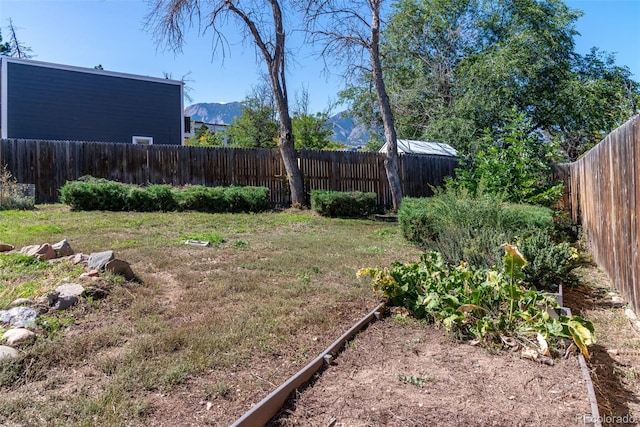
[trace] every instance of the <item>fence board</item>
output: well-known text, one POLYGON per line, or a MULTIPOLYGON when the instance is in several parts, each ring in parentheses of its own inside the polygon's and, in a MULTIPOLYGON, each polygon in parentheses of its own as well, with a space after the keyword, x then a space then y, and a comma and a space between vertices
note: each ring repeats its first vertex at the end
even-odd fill
MULTIPOLYGON (((220 186, 239 185, 265 186, 270 189, 271 204, 278 206, 290 206, 290 193, 283 162, 278 149, 240 149, 218 148, 61 141, 8 140, 0 140, 0 164, 4 164, 19 182, 35 184, 37 203, 58 201, 58 189, 67 182, 86 175, 139 185, 155 184, 220 186)), ((312 190, 355 191, 376 192, 380 206, 391 207, 391 196, 384 166, 385 154, 341 151, 302 150, 299 154, 299 164, 307 194, 312 190)), ((404 195, 414 197, 428 196, 432 194, 431 186, 441 185, 445 176, 452 175, 458 164, 458 159, 439 156, 403 155, 398 159, 404 195)))
POLYGON ((587 234, 595 261, 606 270, 615 286, 633 306, 636 312, 640 314, 640 269, 639 250, 640 222, 637 215, 638 202, 640 198, 640 116, 636 116, 610 134, 579 161, 561 167, 566 184, 567 192, 565 199, 571 212, 571 217, 576 223, 580 223, 587 234))

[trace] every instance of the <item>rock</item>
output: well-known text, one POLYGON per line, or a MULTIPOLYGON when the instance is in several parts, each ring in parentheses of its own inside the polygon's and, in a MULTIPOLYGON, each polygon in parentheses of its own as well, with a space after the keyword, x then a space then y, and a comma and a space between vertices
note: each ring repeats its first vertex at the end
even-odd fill
POLYGON ((79 254, 75 254, 72 258, 72 261, 74 265, 81 264, 87 264, 90 257, 84 254, 80 253, 79 254))
POLYGON ((18 327, 22 327, 35 324, 35 321, 38 315, 36 311, 31 308, 25 307, 14 307, 8 310, 0 310, 0 322, 9 324, 18 327))
POLYGON ((12 358, 17 358, 19 355, 18 351, 8 346, 0 345, 0 360, 12 358))
POLYGON ((53 306, 53 305, 57 299, 59 297, 60 293, 56 291, 52 291, 52 292, 47 293, 45 297, 46 298, 46 302, 50 307, 53 306))
POLYGON ((46 243, 41 245, 31 245, 23 247, 20 251, 21 254, 40 257, 41 259, 48 260, 56 258, 56 253, 50 244, 46 243))
POLYGON ((74 296, 65 295, 57 298, 51 307, 52 310, 65 310, 69 308, 78 303, 78 297, 74 296))
POLYGON ((74 254, 74 252, 67 240, 63 240, 59 242, 52 245, 52 247, 56 253, 56 257, 64 257, 69 256, 74 254))
POLYGON ((105 266, 105 270, 115 274, 123 276, 127 280, 134 280, 135 276, 129 264, 125 261, 117 259, 110 260, 105 266))
POLYGON ((99 270, 94 269, 87 272, 83 273, 78 277, 82 278, 93 277, 98 277, 99 275, 99 270))
POLYGON ((34 301, 30 299, 26 298, 18 298, 10 303, 10 307, 27 306, 32 306, 34 303, 34 301))
POLYGON ((55 288, 55 291, 59 293, 59 297, 66 296, 74 296, 78 297, 83 294, 84 288, 82 285, 73 283, 64 283, 55 288))
POLYGON ((93 269, 99 270, 105 267, 108 262, 114 259, 114 251, 105 251, 103 252, 93 253, 89 255, 88 262, 88 268, 93 269))
POLYGON ((612 306, 616 308, 620 308, 626 306, 626 303, 624 299, 619 296, 615 295, 611 298, 612 306))
POLYGON ((36 334, 28 329, 24 328, 15 328, 7 331, 2 335, 2 338, 5 339, 7 344, 11 346, 12 345, 18 344, 34 340, 36 336, 36 334))
POLYGON ((7 252, 11 251, 16 248, 15 247, 11 245, 2 243, 0 243, 0 252, 7 252))

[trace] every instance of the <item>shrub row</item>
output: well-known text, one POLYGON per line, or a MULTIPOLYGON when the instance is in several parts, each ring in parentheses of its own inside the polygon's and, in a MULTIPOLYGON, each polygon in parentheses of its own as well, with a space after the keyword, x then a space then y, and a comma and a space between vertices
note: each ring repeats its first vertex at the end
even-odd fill
POLYGON ((453 190, 439 190, 433 198, 405 198, 397 215, 405 238, 421 246, 426 250, 439 252, 448 264, 456 265, 462 260, 478 268, 500 267, 504 243, 518 244, 528 262, 523 271, 526 283, 539 289, 555 291, 561 283, 572 281, 571 271, 576 267, 576 252, 568 243, 556 244, 551 237, 554 227, 554 215, 551 209, 540 206, 506 203, 497 196, 483 194, 473 195, 463 189, 453 190))
POLYGON ((376 193, 370 192, 343 192, 319 190, 313 190, 311 193, 311 208, 323 216, 334 217, 345 217, 349 218, 362 217, 367 217, 377 211, 377 197, 376 193))
POLYGON ((264 187, 217 187, 191 186, 179 189, 163 185, 150 185, 146 187, 141 187, 90 177, 84 177, 77 181, 67 182, 60 190, 60 200, 75 210, 138 211, 142 212, 161 211, 191 210, 214 213, 225 212, 256 212, 266 210, 268 206, 268 189, 264 187))

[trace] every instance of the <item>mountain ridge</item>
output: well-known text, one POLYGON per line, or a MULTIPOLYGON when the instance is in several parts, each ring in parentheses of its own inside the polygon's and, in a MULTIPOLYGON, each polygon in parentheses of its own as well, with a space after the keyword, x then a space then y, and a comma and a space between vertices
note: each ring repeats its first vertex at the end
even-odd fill
MULTIPOLYGON (((370 136, 365 126, 358 121, 355 117, 348 115, 348 111, 341 111, 329 117, 328 128, 334 132, 329 138, 330 140, 344 144, 351 147, 356 147, 363 146, 368 141, 370 136)), ((240 116, 242 111, 242 106, 240 102, 230 102, 228 103, 197 103, 190 105, 185 108, 185 115, 189 116, 195 121, 199 121, 214 124, 231 124, 234 118, 240 116)))

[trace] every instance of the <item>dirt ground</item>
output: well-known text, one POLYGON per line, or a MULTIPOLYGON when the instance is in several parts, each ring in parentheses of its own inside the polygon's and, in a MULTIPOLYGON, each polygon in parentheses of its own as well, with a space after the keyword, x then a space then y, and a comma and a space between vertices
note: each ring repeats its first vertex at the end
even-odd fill
MULTIPOLYGON (((584 425, 590 410, 585 383, 576 358, 556 359, 553 367, 521 359, 518 354, 506 351, 495 352, 457 342, 440 330, 409 319, 399 320, 390 316, 375 322, 356 336, 323 372, 290 400, 278 417, 269 424, 274 427, 307 426, 574 426, 584 425)), ((318 355, 324 344, 331 342, 372 309, 371 300, 354 300, 335 314, 336 329, 299 332, 312 333, 316 344, 306 349, 292 345, 277 348, 267 357, 257 357, 236 368, 213 370, 187 379, 184 383, 167 392, 144 391, 144 422, 129 425, 159 426, 228 426, 297 371, 318 355)), ((588 361, 604 426, 639 425, 633 422, 640 414, 640 334, 625 315, 626 305, 612 302, 612 291, 607 276, 595 266, 580 269, 581 286, 565 289, 565 305, 595 324, 598 343, 591 347, 592 358, 588 361)), ((104 372, 96 372, 89 363, 72 368, 74 373, 53 369, 47 379, 26 385, 33 399, 55 398, 51 391, 55 384, 56 393, 82 394, 107 377, 104 372)), ((74 328, 74 333, 103 327, 106 322, 119 322, 120 310, 114 306, 112 311, 89 312, 74 328)), ((108 359, 115 354, 97 354, 97 358, 108 359)), ((120 347, 110 347, 107 352, 115 351, 120 347)))
MULTIPOLYGON (((270 425, 275 426, 456 426, 460 425, 479 426, 563 426, 590 425, 590 410, 585 382, 575 355, 566 360, 558 359, 553 367, 522 360, 517 353, 501 352, 492 354, 485 349, 457 343, 440 330, 414 322, 402 326, 389 316, 358 335, 323 373, 314 382, 298 394, 270 425)), ((640 425, 640 381, 638 377, 640 357, 640 334, 625 315, 625 305, 611 301, 618 294, 612 290, 605 272, 591 266, 580 269, 581 285, 565 290, 565 306, 594 322, 599 342, 591 348, 591 358, 588 362, 597 396, 601 420, 604 426, 640 425)))
POLYGON ((442 331, 415 321, 401 326, 393 317, 388 317, 375 323, 349 343, 346 349, 324 373, 287 408, 273 425, 290 426, 489 426, 574 426, 589 410, 585 382, 580 372, 577 357, 557 361, 552 367, 521 359, 518 353, 507 352, 491 353, 483 348, 456 343, 442 331))

